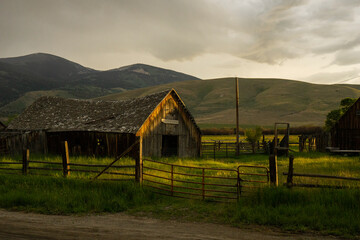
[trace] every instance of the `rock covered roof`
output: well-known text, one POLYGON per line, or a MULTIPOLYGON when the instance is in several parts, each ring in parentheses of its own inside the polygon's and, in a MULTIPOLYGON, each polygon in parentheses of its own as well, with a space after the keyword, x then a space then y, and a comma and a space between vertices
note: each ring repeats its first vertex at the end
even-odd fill
POLYGON ((25 131, 41 130, 54 131, 87 131, 108 132, 131 133, 136 133, 148 117, 161 101, 170 93, 175 90, 161 92, 138 98, 128 100, 118 101, 85 100, 69 99, 48 96, 40 98, 27 108, 22 114, 12 121, 8 128, 9 129, 25 131))

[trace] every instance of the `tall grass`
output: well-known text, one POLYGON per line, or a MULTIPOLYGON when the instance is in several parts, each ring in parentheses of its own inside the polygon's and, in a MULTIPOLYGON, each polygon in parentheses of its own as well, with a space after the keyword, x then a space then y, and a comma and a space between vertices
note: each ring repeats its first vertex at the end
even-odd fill
MULTIPOLYGON (((162 196, 154 194, 149 188, 141 187, 133 182, 121 182, 93 181, 72 178, 12 175, 0 174, 0 207, 5 209, 31 211, 49 214, 60 214, 114 212, 126 211, 133 214, 148 215, 168 219, 179 219, 191 221, 204 221, 229 224, 236 226, 247 224, 255 224, 275 226, 285 230, 298 231, 317 231, 344 236, 360 236, 360 188, 332 189, 304 189, 298 188, 288 189, 282 186, 278 188, 264 187, 251 193, 237 202, 224 204, 204 201, 182 200, 162 196)), ((354 177, 360 177, 360 163, 358 155, 350 157, 317 153, 295 153, 294 171, 300 173, 313 173, 354 177)), ((240 164, 263 165, 268 166, 268 156, 260 154, 253 155, 242 155, 236 159, 186 159, 170 158, 156 159, 164 162, 185 165, 235 169, 240 164)), ((288 157, 278 157, 280 184, 284 183, 287 178, 280 173, 287 172, 288 164, 288 157)), ((113 159, 70 158, 72 162, 107 162, 113 159)), ((300 181, 295 176, 294 181, 300 181)))
POLYGON ((40 176, 32 176, 0 175, 0 207, 8 209, 17 210, 32 211, 49 214, 56 214, 108 212, 117 212, 124 211, 138 205, 142 205, 156 200, 156 195, 146 189, 140 188, 135 182, 123 182, 119 184, 112 182, 101 182, 97 181, 93 182, 88 180, 74 179, 53 178, 40 176))
POLYGON ((289 230, 309 230, 324 231, 328 233, 344 235, 345 234, 360 235, 360 189, 354 189, 339 190, 329 189, 288 189, 281 187, 279 188, 265 188, 261 190, 248 199, 244 199, 237 207, 237 211, 232 221, 236 223, 246 219, 247 223, 255 223, 263 225, 271 225, 280 227, 289 230))

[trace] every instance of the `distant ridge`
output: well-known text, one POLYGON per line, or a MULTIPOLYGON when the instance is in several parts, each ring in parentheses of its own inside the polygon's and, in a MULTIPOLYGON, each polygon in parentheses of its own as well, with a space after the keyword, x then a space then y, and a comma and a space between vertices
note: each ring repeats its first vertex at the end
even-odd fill
POLYGON ((46 95, 80 98, 92 98, 133 89, 181 81, 198 79, 196 77, 171 70, 159 68, 144 64, 136 64, 105 71, 100 71, 85 67, 79 64, 54 55, 43 53, 36 53, 24 56, 7 58, 0 58, 0 117, 15 114, 20 112, 34 100, 38 97, 46 95), (55 94, 50 92, 55 90, 55 94))
MULTIPOLYGON (((240 123, 244 125, 253 125, 272 126, 276 122, 288 122, 292 125, 311 125, 322 126, 325 120, 326 114, 331 110, 338 108, 340 100, 346 97, 351 97, 355 98, 360 97, 360 85, 322 85, 282 79, 265 79, 239 78, 240 107, 240 123)), ((204 125, 209 124, 231 125, 235 124, 235 97, 234 78, 225 78, 202 81, 185 81, 138 89, 109 95, 100 98, 104 100, 115 100, 147 95, 151 93, 160 91, 171 87, 176 89, 195 118, 197 122, 204 125)))

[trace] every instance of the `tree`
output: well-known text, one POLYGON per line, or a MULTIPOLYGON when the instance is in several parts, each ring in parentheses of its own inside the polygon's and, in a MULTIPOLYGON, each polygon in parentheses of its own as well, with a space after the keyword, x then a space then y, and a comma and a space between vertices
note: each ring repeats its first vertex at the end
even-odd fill
POLYGON ((343 110, 343 114, 344 113, 355 103, 357 99, 355 98, 345 98, 341 100, 340 104, 341 108, 343 110))
POLYGON ((340 101, 340 107, 341 108, 330 111, 327 115, 325 123, 325 128, 328 132, 335 124, 350 107, 355 103, 357 99, 355 98, 345 98, 340 101))
POLYGON ((246 129, 245 132, 246 141, 248 141, 251 145, 253 154, 254 153, 255 153, 256 144, 260 139, 262 135, 262 128, 258 126, 253 129, 246 129))

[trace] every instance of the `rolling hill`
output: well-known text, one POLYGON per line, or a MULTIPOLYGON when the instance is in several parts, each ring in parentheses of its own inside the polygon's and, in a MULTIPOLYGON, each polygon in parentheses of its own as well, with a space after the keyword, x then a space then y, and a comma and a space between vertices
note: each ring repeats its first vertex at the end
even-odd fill
MULTIPOLYGON (((240 123, 244 125, 256 125, 271 126, 276 122, 289 122, 293 125, 313 125, 322 126, 328 112, 338 107, 340 100, 346 97, 351 97, 355 98, 360 97, 360 89, 358 85, 322 85, 306 83, 297 81, 278 79, 239 79, 240 123)), ((208 123, 217 124, 235 124, 235 86, 233 78, 225 78, 223 79, 186 81, 152 87, 138 89, 130 91, 108 95, 99 98, 105 100, 117 100, 145 95, 166 89, 175 88, 194 116, 197 122, 203 125, 208 123)))
MULTIPOLYGON (((234 78, 229 78, 206 80, 200 80, 192 76, 170 70, 155 67, 143 64, 136 64, 105 71, 99 71, 85 67, 60 57, 48 54, 39 53, 21 57, 0 59, 0 119, 6 120, 8 116, 19 113, 39 97, 48 95, 69 98, 97 98, 107 100, 116 100, 141 96, 167 89, 175 88, 178 92, 198 122, 203 125, 210 124, 227 124, 231 125, 235 123, 235 113, 234 78)), ((360 97, 360 85, 319 85, 284 79, 249 79, 243 78, 239 80, 240 104, 240 123, 244 125, 256 125, 271 126, 275 122, 289 122, 293 125, 323 125, 327 113, 331 110, 337 108, 341 99, 347 97, 360 97)))
POLYGON ((40 53, 18 57, 8 58, 0 58, 0 116, 4 117, 21 112, 27 106, 38 97, 46 95, 53 95, 77 98, 92 98, 133 89, 187 80, 197 79, 196 77, 173 71, 143 64, 136 64, 105 71, 99 71, 82 66, 76 63, 60 57, 48 54, 40 53))

